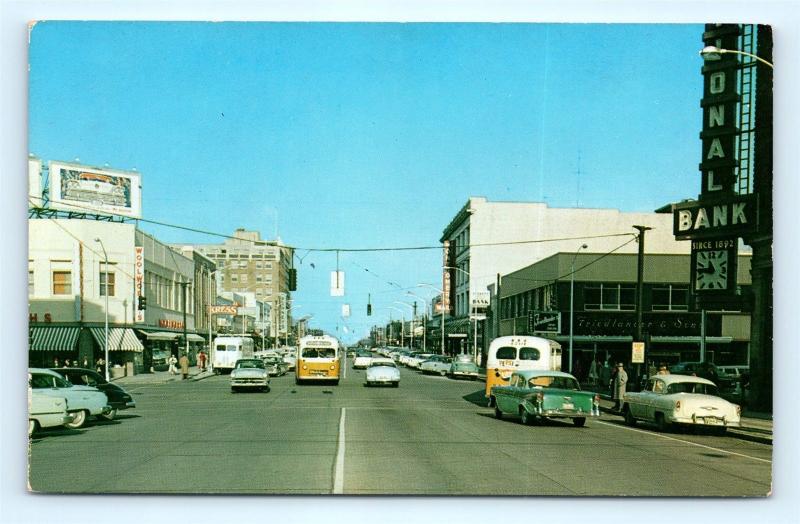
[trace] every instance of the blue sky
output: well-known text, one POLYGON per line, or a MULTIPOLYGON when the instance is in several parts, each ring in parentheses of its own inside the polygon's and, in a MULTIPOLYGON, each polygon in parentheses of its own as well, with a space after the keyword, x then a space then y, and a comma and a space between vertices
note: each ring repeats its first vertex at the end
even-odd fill
MULTIPOLYGON (((328 297, 329 272, 335 268, 335 255, 305 249, 437 245, 442 231, 469 196, 485 196, 491 200, 544 201, 554 207, 606 207, 648 212, 666 203, 696 196, 699 188, 702 25, 542 24, 216 23, 45 22, 37 24, 30 35, 29 151, 46 160, 74 160, 142 172, 144 218, 228 234, 238 227, 260 230, 265 238, 279 237, 298 248, 299 290, 294 294, 297 315, 314 314, 313 325, 335 331, 342 302, 352 304, 353 315, 347 324, 358 337, 388 317, 393 300, 411 300, 390 281, 404 288, 440 281, 440 251, 340 254, 340 269, 346 271, 347 294, 344 299, 328 297), (366 293, 371 293, 375 316, 366 318, 366 293)), ((216 242, 214 237, 143 224, 142 228, 169 242, 216 242)))

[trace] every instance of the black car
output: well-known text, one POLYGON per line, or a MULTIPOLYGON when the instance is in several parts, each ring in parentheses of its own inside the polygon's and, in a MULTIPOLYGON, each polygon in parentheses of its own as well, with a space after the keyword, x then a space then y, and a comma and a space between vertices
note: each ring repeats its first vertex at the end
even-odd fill
POLYGON ((108 414, 102 416, 111 421, 116 415, 118 410, 122 410, 136 407, 135 402, 130 395, 124 389, 117 385, 107 382, 103 375, 93 370, 82 368, 69 367, 67 368, 51 368, 51 370, 60 374, 65 377, 68 381, 74 385, 86 385, 94 387, 105 393, 108 399, 108 403, 112 409, 108 414))

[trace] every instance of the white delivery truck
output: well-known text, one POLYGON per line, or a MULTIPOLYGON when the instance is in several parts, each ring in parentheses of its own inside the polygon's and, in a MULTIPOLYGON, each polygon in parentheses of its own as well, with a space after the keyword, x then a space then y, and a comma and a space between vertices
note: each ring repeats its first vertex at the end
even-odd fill
POLYGON ((254 342, 250 337, 242 336, 219 336, 214 339, 213 349, 214 349, 211 361, 213 371, 217 374, 224 372, 229 374, 234 367, 237 360, 247 358, 254 358, 254 342))

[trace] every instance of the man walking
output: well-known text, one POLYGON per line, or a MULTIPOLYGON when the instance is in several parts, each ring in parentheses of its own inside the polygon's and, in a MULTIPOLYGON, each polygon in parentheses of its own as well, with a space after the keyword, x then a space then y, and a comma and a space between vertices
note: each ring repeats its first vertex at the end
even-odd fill
POLYGON ((201 350, 198 355, 198 359, 199 369, 201 372, 206 370, 206 356, 203 350, 201 350))
POLYGON ((177 372, 176 365, 178 361, 174 354, 171 354, 168 360, 169 366, 169 370, 168 370, 171 375, 175 375, 177 372))
POLYGON ((628 378, 627 374, 624 369, 623 363, 617 363, 617 372, 614 381, 614 386, 615 410, 618 411, 621 409, 623 399, 626 389, 628 378))
POLYGON ((187 356, 184 352, 181 357, 179 361, 180 365, 182 377, 182 381, 188 378, 189 368, 189 361, 187 356))

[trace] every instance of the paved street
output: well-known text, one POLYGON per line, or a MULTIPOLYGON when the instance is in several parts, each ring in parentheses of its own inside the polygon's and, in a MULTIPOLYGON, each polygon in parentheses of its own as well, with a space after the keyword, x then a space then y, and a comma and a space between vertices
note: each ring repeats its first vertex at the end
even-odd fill
POLYGON ((580 428, 556 422, 543 426, 526 427, 513 420, 496 420, 484 403, 482 383, 425 376, 403 368, 400 388, 363 388, 364 371, 347 370, 347 377, 339 386, 319 385, 296 386, 292 374, 273 379, 270 393, 230 393, 227 375, 200 380, 125 385, 137 401, 137 408, 121 414, 114 422, 97 422, 81 430, 46 431, 31 443, 30 484, 35 491, 52 492, 183 493, 352 494, 742 496, 764 496, 771 490, 771 446, 734 438, 679 432, 662 434, 644 426, 628 429, 618 417, 607 415, 580 428))

